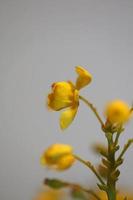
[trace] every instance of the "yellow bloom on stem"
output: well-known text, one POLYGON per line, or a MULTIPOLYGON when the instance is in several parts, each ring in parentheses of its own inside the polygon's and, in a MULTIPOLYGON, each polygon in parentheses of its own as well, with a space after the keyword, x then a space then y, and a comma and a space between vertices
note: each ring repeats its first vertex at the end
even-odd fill
POLYGON ((55 190, 51 189, 46 189, 48 190, 40 191, 33 200, 61 200, 64 196, 64 194, 60 191, 55 190))
POLYGON ((70 167, 71 167, 75 160, 74 156, 72 155, 73 151, 72 147, 70 145, 64 144, 54 144, 50 146, 43 154, 41 158, 41 164, 45 166, 46 166, 59 170, 64 170, 70 167))
POLYGON ((120 100, 116 100, 114 101, 113 101, 109 103, 108 104, 105 111, 105 116, 106 116, 108 121, 112 124, 123 124, 127 122, 131 116, 131 109, 128 104, 120 100))
POLYGON ((65 129, 66 128, 71 124, 74 119, 78 109, 79 103, 79 90, 88 84, 89 84, 92 78, 89 72, 82 67, 81 66, 77 66, 76 69, 77 74, 78 72, 78 76, 75 86, 72 82, 68 81, 57 82, 53 84, 52 85, 52 94, 51 92, 48 96, 48 101, 47 103, 49 108, 55 111, 59 111, 63 109, 67 109, 65 111, 61 113, 60 120, 60 125, 61 129, 65 129))
MULTIPOLYGON (((120 192, 120 194, 118 191, 116 198, 116 200, 124 200, 126 196, 127 198, 127 200, 132 200, 133 198, 132 194, 125 193, 125 194, 120 192)), ((98 192, 97 193, 97 194, 100 198, 102 200, 108 200, 106 192, 102 191, 98 192)), ((93 200, 93 197, 92 199, 93 200)), ((94 199, 95 200, 95 197, 94 199)))

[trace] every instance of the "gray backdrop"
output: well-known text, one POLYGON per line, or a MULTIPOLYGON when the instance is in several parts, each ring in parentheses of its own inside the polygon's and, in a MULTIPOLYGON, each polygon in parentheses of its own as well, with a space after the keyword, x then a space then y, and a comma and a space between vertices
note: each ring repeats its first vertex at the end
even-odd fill
MULTIPOLYGON (((55 81, 69 80, 75 80, 76 76, 73 68, 77 65, 84 65, 93 75, 93 81, 91 85, 81 91, 81 93, 92 101, 97 107, 102 115, 104 106, 109 99, 121 98, 131 104, 133 99, 133 55, 133 0, 31 0, 0 0, 0 89, 1 93, 0 102, 0 200, 30 200, 40 186, 44 177, 61 177, 67 180, 80 182, 85 185, 90 185, 96 181, 95 176, 84 167, 78 163, 73 166, 70 170, 62 173, 57 173, 47 170, 40 166, 39 162, 39 158, 43 150, 49 145, 56 142, 68 143, 73 145, 76 153, 91 161, 96 164, 100 160, 89 149, 92 143, 96 141, 103 141, 104 137, 100 130, 100 126, 92 113, 91 113, 82 102, 74 123, 62 134, 58 123, 59 113, 49 112, 45 106, 45 99, 50 90, 51 83, 55 81)), ((133 174, 132 176, 133 162, 132 157, 133 149, 130 149, 123 166, 119 184, 132 188, 133 184, 133 174)), ((133 133, 132 122, 127 126, 125 134, 121 137, 121 144, 123 145, 127 138, 131 138, 133 133)))

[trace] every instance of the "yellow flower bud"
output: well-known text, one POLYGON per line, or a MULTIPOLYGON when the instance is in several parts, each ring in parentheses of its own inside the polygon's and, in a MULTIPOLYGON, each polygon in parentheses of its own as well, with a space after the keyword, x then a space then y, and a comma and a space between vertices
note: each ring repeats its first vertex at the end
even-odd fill
POLYGON ((67 155, 63 156, 63 157, 59 159, 58 165, 58 169, 60 170, 64 170, 67 169, 72 166, 72 165, 74 161, 75 160, 73 155, 67 155))
POLYGON ((62 144, 54 144, 50 146, 43 154, 41 158, 41 164, 58 170, 63 170, 68 168, 72 166, 72 165, 75 160, 73 155, 72 154, 73 150, 71 146, 70 145, 62 144))
POLYGON ((113 101, 109 103, 108 104, 105 111, 105 116, 106 116, 108 121, 113 124, 122 124, 128 121, 131 115, 131 108, 124 102, 120 100, 116 100, 114 101, 113 101))

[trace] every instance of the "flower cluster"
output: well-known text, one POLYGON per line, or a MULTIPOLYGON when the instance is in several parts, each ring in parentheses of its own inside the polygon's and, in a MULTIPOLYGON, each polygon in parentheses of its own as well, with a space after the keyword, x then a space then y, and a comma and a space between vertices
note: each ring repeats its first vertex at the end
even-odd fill
POLYGON ((99 145, 95 147, 95 151, 98 151, 100 156, 102 156, 102 162, 99 166, 98 171, 90 161, 86 161, 81 158, 73 153, 73 149, 70 145, 57 143, 52 145, 45 150, 41 158, 41 165, 60 171, 65 170, 71 167, 75 161, 75 160, 79 161, 90 169, 96 176, 99 182, 97 185, 103 192, 98 195, 94 191, 88 190, 74 184, 71 184, 57 180, 46 181, 48 185, 54 188, 68 187, 69 186, 75 189, 75 188, 84 192, 91 194, 94 198, 98 200, 103 199, 114 200, 123 198, 122 196, 117 194, 116 185, 120 172, 118 168, 123 162, 123 156, 128 148, 133 143, 133 139, 129 139, 122 150, 116 159, 116 153, 119 149, 119 138, 121 134, 124 130, 124 125, 128 122, 131 117, 133 112, 133 108, 123 101, 117 99, 110 102, 106 105, 104 111, 105 121, 102 120, 99 114, 93 104, 80 95, 80 90, 84 87, 88 85, 92 80, 92 75, 84 68, 78 65, 75 69, 78 76, 75 83, 68 81, 57 82, 52 84, 52 92, 48 96, 47 104, 50 109, 54 111, 58 111, 62 110, 60 118, 60 125, 61 129, 66 129, 71 124, 74 119, 78 109, 80 100, 84 102, 93 112, 100 123, 102 131, 104 132, 107 143, 106 147, 99 145))

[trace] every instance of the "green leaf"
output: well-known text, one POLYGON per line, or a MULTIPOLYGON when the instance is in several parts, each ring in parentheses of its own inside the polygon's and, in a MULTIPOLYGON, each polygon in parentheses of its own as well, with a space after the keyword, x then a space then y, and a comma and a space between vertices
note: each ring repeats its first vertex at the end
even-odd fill
POLYGON ((115 169, 116 168, 122 164, 123 163, 123 159, 122 158, 118 161, 116 161, 115 165, 115 169))
POLYGON ((114 147, 114 152, 118 151, 120 147, 119 145, 118 145, 114 147))
POLYGON ((72 190, 71 194, 73 198, 79 200, 77 199, 82 200, 87 200, 87 198, 85 194, 84 195, 84 191, 83 193, 80 189, 76 189, 72 190))
POLYGON ((105 185, 97 184, 100 190, 107 191, 108 189, 109 188, 105 185))
POLYGON ((120 171, 119 170, 115 170, 111 175, 112 179, 116 181, 117 181, 120 174, 120 171))
POLYGON ((107 168, 100 164, 98 167, 98 171, 102 177, 106 179, 107 178, 108 170, 107 168))
POLYGON ((112 133, 110 132, 108 132, 105 134, 110 144, 112 141, 112 133))
POLYGON ((102 163, 108 168, 109 168, 111 164, 110 161, 106 160, 107 159, 102 158, 102 163))
POLYGON ((54 189, 60 189, 64 187, 67 187, 68 185, 68 184, 64 182, 57 179, 47 179, 49 178, 45 179, 44 184, 45 184, 50 187, 54 189))

